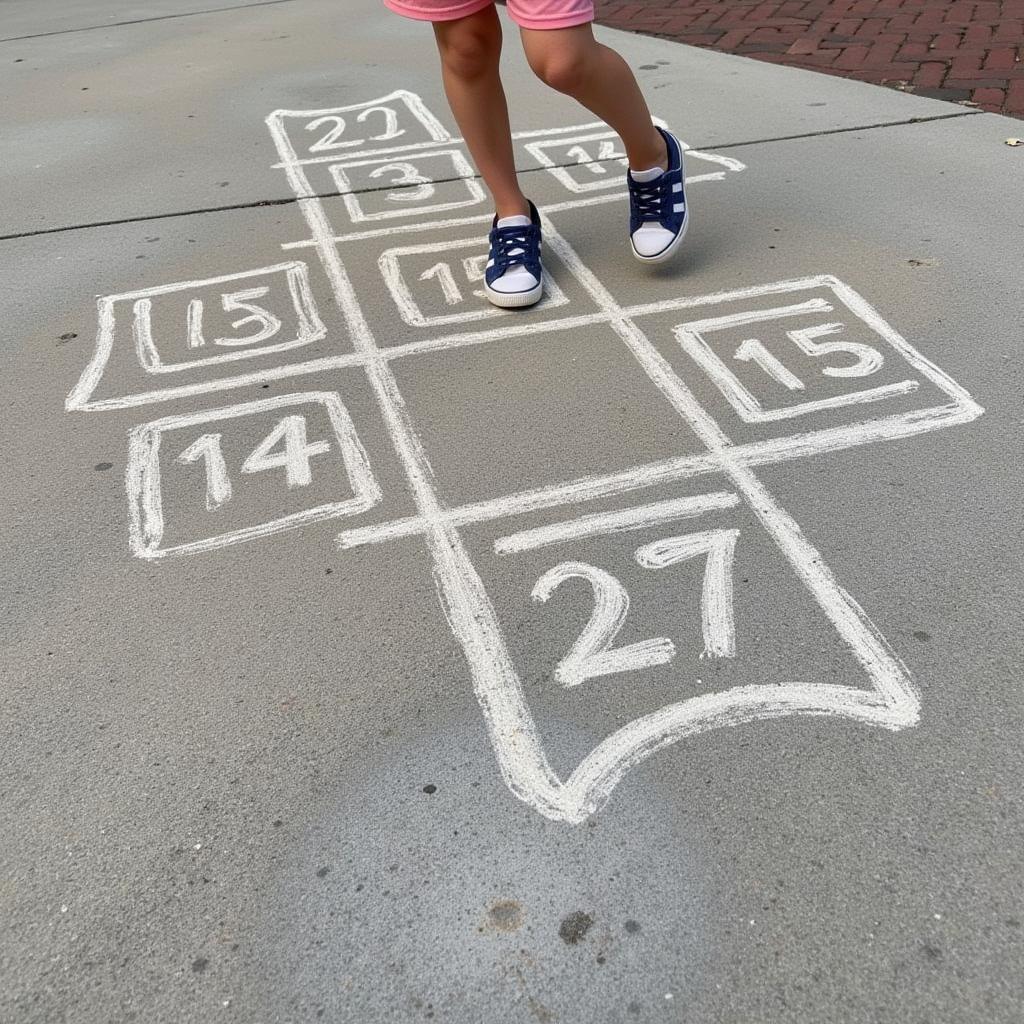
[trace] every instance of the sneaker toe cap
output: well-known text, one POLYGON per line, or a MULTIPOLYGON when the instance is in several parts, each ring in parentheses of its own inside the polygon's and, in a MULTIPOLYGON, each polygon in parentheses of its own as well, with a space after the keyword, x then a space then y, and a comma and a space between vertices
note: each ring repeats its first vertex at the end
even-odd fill
POLYGON ((507 294, 532 290, 539 283, 536 277, 522 265, 510 267, 503 275, 489 284, 490 288, 495 291, 507 294))
POLYGON ((632 234, 632 242, 635 249, 641 256, 655 256, 664 251, 672 242, 675 237, 673 233, 658 225, 643 225, 632 234))

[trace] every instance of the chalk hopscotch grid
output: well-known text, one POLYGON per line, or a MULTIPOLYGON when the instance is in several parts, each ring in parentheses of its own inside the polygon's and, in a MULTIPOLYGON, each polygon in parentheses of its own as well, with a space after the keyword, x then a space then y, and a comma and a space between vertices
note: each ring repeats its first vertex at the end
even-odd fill
MULTIPOLYGON (((625 473, 501 499, 478 505, 476 517, 446 509, 385 353, 377 346, 336 248, 337 243, 320 200, 312 195, 305 173, 276 114, 266 119, 338 306, 349 325, 418 509, 414 531, 422 534, 433 557, 438 594, 455 637, 461 642, 503 777, 513 793, 552 819, 578 823, 600 807, 627 771, 662 747, 707 729, 793 714, 843 716, 894 730, 915 724, 919 701, 907 671, 856 601, 841 587, 817 551, 749 469, 758 459, 793 458, 832 447, 918 432, 978 416, 982 411, 964 391, 917 353, 853 291, 829 276, 805 279, 806 288, 825 283, 922 373, 954 399, 951 405, 747 448, 742 457, 647 337, 543 214, 545 237, 650 378, 707 448, 707 454, 662 467, 663 475, 720 472, 746 502, 866 672, 874 690, 799 682, 747 686, 687 699, 635 720, 602 741, 563 782, 549 764, 491 602, 456 529, 459 524, 507 515, 526 506, 543 507, 551 494, 574 497, 636 490, 635 474, 625 473)), ((651 507, 652 522, 663 522, 672 516, 658 503, 651 507)), ((585 517, 559 529, 595 529, 593 520, 585 517)), ((649 479, 658 471, 652 467, 641 467, 649 479)))
MULTIPOLYGON (((814 452, 813 438, 819 439, 823 451, 918 432, 973 419, 980 410, 970 395, 905 341, 861 296, 833 276, 825 274, 691 297, 681 297, 622 307, 618 313, 605 310, 436 336, 383 348, 376 357, 387 361, 464 346, 470 346, 535 334, 609 323, 619 314, 631 319, 824 287, 831 289, 845 306, 892 346, 925 377, 950 396, 952 402, 934 408, 898 414, 864 424, 807 433, 808 447, 801 454, 814 452)), ((96 400, 91 399, 111 355, 113 343, 113 310, 115 302, 185 290, 192 286, 249 278, 280 267, 270 267, 199 281, 189 281, 102 297, 97 301, 99 328, 93 357, 65 402, 67 411, 103 411, 128 408, 328 370, 364 366, 367 356, 360 350, 294 364, 252 371, 243 375, 96 400)), ((739 457, 755 452, 755 465, 771 460, 771 448, 778 445, 783 461, 789 448, 802 445, 799 436, 735 446, 739 457)), ((571 208, 576 203, 566 203, 559 208, 571 208)), ((422 227, 407 224, 402 230, 422 227)))
MULTIPOLYGON (((197 286, 207 286, 283 271, 304 277, 297 285, 304 299, 308 296, 304 265, 290 262, 207 279, 180 282, 101 297, 96 301, 99 325, 93 358, 65 402, 66 411, 109 411, 162 402, 296 376, 364 365, 364 356, 358 351, 316 358, 286 366, 255 370, 213 381, 167 386, 123 396, 95 400, 91 399, 112 353, 115 304, 129 299, 142 300, 197 286)), ((387 156, 422 150, 436 150, 439 142, 462 143, 460 138, 453 138, 416 95, 400 89, 371 103, 313 111, 277 110, 266 119, 273 135, 285 146, 288 157, 274 167, 338 161, 342 159, 339 153, 308 159, 298 159, 283 127, 287 117, 320 117, 354 110, 379 109, 382 104, 396 99, 405 104, 430 135, 430 140, 412 145, 345 153, 345 161, 366 156, 387 156)), ((532 327, 497 328, 492 336, 485 332, 417 341, 387 349, 386 359, 459 345, 500 339, 506 330, 513 337, 516 330, 561 329, 561 321, 535 323, 532 327)), ((490 223, 490 213, 389 226, 331 236, 336 243, 389 236, 401 231, 416 231, 490 223)), ((517 139, 564 137, 561 142, 574 141, 602 125, 594 123, 513 133, 517 139)), ((271 346, 249 352, 225 354, 209 358, 208 363, 222 363, 295 347, 323 337, 322 327, 317 320, 316 330, 289 345, 271 346)), ((616 192, 541 206, 541 212, 555 212, 625 199, 626 193, 616 192)), ((738 171, 746 166, 735 159, 701 152, 700 156, 738 171)), ((565 324, 569 327, 608 320, 608 313, 601 312, 565 324)), ((316 239, 282 244, 283 249, 315 248, 320 244, 316 239)), ((721 179, 722 173, 689 176, 688 183, 721 179)), ((564 298, 554 286, 547 302, 548 307, 561 304, 564 298)), ((308 197, 315 196, 304 174, 301 181, 308 197)), ((179 369, 191 369, 203 363, 195 359, 179 369)), ((346 194, 345 203, 355 197, 346 194)))
MULTIPOLYGON (((298 160, 284 129, 283 115, 305 117, 315 113, 343 128, 339 110, 387 115, 387 132, 402 134, 378 100, 323 112, 277 111, 266 120, 312 239, 283 248, 315 247, 338 307, 352 334, 354 352, 234 378, 95 402, 89 401, 111 351, 114 301, 148 298, 193 286, 227 283, 282 270, 288 274, 302 338, 323 334, 305 278, 305 265, 293 263, 100 298, 100 328, 95 355, 66 402, 69 409, 117 408, 342 366, 363 367, 410 486, 417 515, 341 533, 337 543, 344 548, 415 534, 422 534, 433 557, 438 594, 453 632, 462 645, 503 777, 514 794, 552 819, 578 823, 602 805, 624 773, 662 747, 707 729, 791 714, 842 716, 892 729, 913 725, 918 715, 918 699, 905 668, 853 598, 843 590, 798 527, 751 472, 752 467, 874 441, 902 437, 973 419, 983 411, 968 394, 913 348, 852 289, 828 275, 625 307, 620 306, 551 223, 549 213, 619 199, 621 192, 545 205, 541 213, 549 246, 598 308, 593 313, 427 339, 388 349, 379 349, 337 250, 338 242, 487 221, 488 215, 430 221, 334 236, 321 200, 312 193, 303 164, 337 159, 298 160), (652 487, 709 473, 725 476, 734 489, 581 516, 497 538, 494 551, 502 556, 575 538, 647 528, 745 501, 868 675, 874 690, 803 682, 745 686, 679 701, 635 720, 602 741, 563 782, 549 764, 489 598, 458 533, 459 527, 611 495, 631 495, 652 487), (707 451, 450 508, 441 501, 430 465, 390 368, 393 358, 550 330, 563 330, 592 323, 609 325, 648 376, 702 442, 707 451), (822 287, 828 287, 841 303, 951 399, 948 404, 775 439, 734 445, 635 321, 646 315, 822 287)), ((382 497, 340 398, 332 392, 309 392, 150 422, 132 431, 126 483, 131 501, 131 547, 142 558, 205 550, 275 532, 305 522, 365 511, 382 497), (162 518, 158 448, 164 431, 306 402, 321 402, 328 408, 354 497, 224 535, 161 550, 162 518)), ((737 531, 715 530, 646 544, 635 553, 639 564, 654 569, 703 552, 720 567, 730 564, 737 531)), ((732 643, 721 619, 724 589, 706 576, 703 615, 708 650, 722 652, 732 643)), ((412 152, 452 141, 415 94, 396 91, 431 136, 430 142, 389 149, 389 153, 412 152)), ((663 662, 672 644, 663 637, 642 653, 645 665, 663 662)), ((579 142, 579 126, 523 134, 579 142)), ((155 352, 154 343, 134 333, 140 356, 155 352)), ((739 171, 738 161, 690 152, 739 171)), ((763 310, 731 317, 732 322, 766 318, 763 310)), ((676 341, 687 349, 684 324, 676 328, 676 341)), ((731 321, 728 316, 702 321, 706 325, 731 321)), ((910 391, 917 381, 905 381, 895 387, 910 391)), ((545 575, 557 587, 556 569, 545 575)), ((851 400, 869 401, 869 390, 851 400)))
MULTIPOLYGON (((732 460, 749 468, 886 440, 911 436, 974 419, 982 411, 967 392, 905 341, 858 293, 828 274, 699 296, 678 298, 586 314, 460 335, 443 336, 382 350, 382 357, 389 360, 415 354, 597 324, 609 324, 618 316, 631 321, 639 317, 816 289, 826 287, 850 311, 893 348, 924 377, 949 396, 951 402, 829 428, 821 428, 779 438, 728 445, 732 460)), ((599 475, 448 509, 446 515, 453 526, 465 526, 510 515, 650 487, 722 470, 719 460, 711 454, 665 459, 605 475, 599 475)), ((424 522, 416 516, 391 522, 346 530, 338 536, 339 548, 349 548, 423 532, 424 522)), ((765 310, 749 316, 763 316, 765 310)))

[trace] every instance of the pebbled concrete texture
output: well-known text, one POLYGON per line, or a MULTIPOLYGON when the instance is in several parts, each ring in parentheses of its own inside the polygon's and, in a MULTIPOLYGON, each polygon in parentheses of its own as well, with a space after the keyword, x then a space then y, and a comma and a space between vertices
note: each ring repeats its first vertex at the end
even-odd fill
MULTIPOLYGON (((293 356, 266 357, 246 382, 117 410, 66 413, 64 404, 95 347, 97 297, 303 259, 326 336, 310 347, 318 358, 351 351, 351 336, 312 250, 280 247, 309 235, 296 203, 210 212, 217 180, 239 205, 289 196, 262 119, 273 109, 359 103, 401 87, 416 92, 454 135, 423 28, 365 7, 302 1, 274 6, 38 39, 31 44, 54 89, 81 58, 110 83, 38 177, 30 173, 61 100, 20 82, 7 115, 2 212, 8 234, 153 215, 160 218, 4 239, 3 503, 0 752, 0 1021, 445 1021, 1018 1022, 1024 1010, 1020 706, 1021 422, 1020 153, 1001 144, 1014 123, 988 114, 909 124, 959 108, 601 29, 645 78, 654 110, 694 143, 746 166, 692 187, 693 229, 677 262, 654 273, 628 259, 621 203, 552 212, 550 221, 618 302, 635 305, 826 273, 845 281, 986 409, 973 423, 755 469, 902 659, 921 693, 921 723, 897 734, 842 720, 796 717, 709 732, 670 746, 628 773, 602 810, 577 827, 550 821, 513 796, 501 778, 463 655, 437 598, 428 550, 420 536, 338 551, 339 518, 203 553, 148 562, 131 556, 125 484, 128 432, 149 421, 316 390, 340 395, 383 493, 358 526, 408 518, 416 511, 364 371, 354 366, 270 374, 293 356), (210 70, 183 83, 172 67, 187 51, 210 70), (289 34, 265 50, 217 42, 289 34), (207 119, 176 127, 172 115, 197 105, 207 119)), ((859 683, 863 673, 749 512, 737 512, 736 664, 699 660, 698 568, 658 580, 635 565, 634 548, 664 533, 640 531, 499 559, 494 538, 591 511, 623 508, 723 486, 710 476, 467 527, 461 536, 486 585, 555 769, 564 773, 614 728, 669 701, 757 679, 859 683), (621 644, 661 634, 677 638, 681 669, 596 677, 570 692, 552 684, 551 671, 587 621, 592 602, 584 586, 542 605, 528 599, 536 578, 560 558, 586 559, 615 573, 632 597, 621 644)), ((702 450, 607 325, 541 326, 593 301, 551 250, 545 265, 569 301, 515 316, 524 334, 390 362, 444 502, 452 505, 702 450)), ((338 246, 369 326, 382 348, 489 328, 494 319, 424 329, 403 321, 376 265, 386 247, 482 241, 485 221, 410 233, 399 219, 388 234, 338 246)), ((523 97, 516 128, 561 127, 593 119, 527 78, 511 31, 505 62, 523 97)), ((261 472, 215 515, 231 525, 293 512, 304 492, 261 472)), ((714 386, 671 350, 675 313, 641 317, 641 326, 738 444, 750 441, 714 386)), ((168 543, 209 527, 200 480, 163 463, 168 543)), ((138 392, 140 372, 123 332, 97 398, 138 392)), ((11 6, 18 35, 62 24, 54 4, 11 6)), ((528 194, 547 206, 573 198, 548 170, 526 172, 528 194)), ((157 15, 167 6, 90 4, 75 19, 157 15)), ((223 437, 248 452, 267 432, 262 420, 223 437)), ((338 197, 323 203, 336 230, 353 230, 338 197)), ((4 83, 24 69, 1 43, 4 83)), ((225 383, 222 371, 160 379, 225 383)), ((154 306, 158 338, 172 314, 154 306)))

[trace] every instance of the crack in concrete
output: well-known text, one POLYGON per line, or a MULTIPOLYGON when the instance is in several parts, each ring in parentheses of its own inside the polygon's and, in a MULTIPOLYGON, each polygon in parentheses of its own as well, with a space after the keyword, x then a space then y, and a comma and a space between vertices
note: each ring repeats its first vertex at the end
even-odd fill
MULTIPOLYGON (((266 199, 162 213, 150 214, 0 235, 0 242, 53 234, 215 213, 295 204, 300 201, 298 197, 289 196, 276 199, 266 199)), ((692 146, 694 150, 708 149, 714 151, 796 140, 817 138, 848 133, 914 125, 973 116, 986 113, 978 109, 959 112, 863 125, 712 145, 708 147, 692 146)), ((394 186, 385 186, 354 190, 353 194, 362 195, 395 190, 394 186)), ((316 193, 308 198, 339 199, 338 192, 316 193)), ((548 172, 547 166, 519 170, 520 175, 548 172)), ((460 177, 434 179, 432 185, 461 181, 460 177)), ((567 168, 578 166, 577 160, 554 166, 567 168)), ((593 163, 615 163, 615 160, 593 161, 593 163)), ((292 0, 268 0, 275 3, 288 2, 292 0)))

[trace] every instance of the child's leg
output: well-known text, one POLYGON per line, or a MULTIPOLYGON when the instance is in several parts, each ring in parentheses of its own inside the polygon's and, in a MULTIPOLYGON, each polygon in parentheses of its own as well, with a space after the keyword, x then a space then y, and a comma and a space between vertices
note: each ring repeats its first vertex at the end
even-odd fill
POLYGON ((594 39, 590 23, 563 29, 540 30, 521 28, 521 34, 526 57, 535 74, 551 87, 573 97, 611 127, 622 139, 631 169, 638 170, 667 166, 666 143, 653 125, 647 104, 631 70, 620 55, 594 39))
POLYGON ((506 99, 499 75, 499 61, 502 43, 501 26, 495 9, 492 5, 477 13, 457 20, 433 22, 433 27, 441 58, 443 82, 451 109, 479 171, 490 191, 499 217, 529 214, 529 206, 520 189, 516 175, 506 99))

